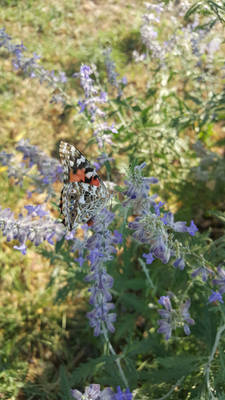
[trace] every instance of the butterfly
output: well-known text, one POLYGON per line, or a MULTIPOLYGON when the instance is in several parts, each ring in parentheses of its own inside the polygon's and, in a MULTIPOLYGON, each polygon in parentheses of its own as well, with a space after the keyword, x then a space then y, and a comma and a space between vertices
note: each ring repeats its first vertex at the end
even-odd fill
POLYGON ((60 210, 63 217, 63 224, 71 231, 74 227, 76 223, 86 223, 89 225, 93 225, 93 218, 106 204, 109 198, 109 193, 104 183, 97 173, 95 169, 81 152, 74 146, 61 140, 59 148, 59 153, 61 162, 63 169, 63 177, 64 185, 61 193, 60 206, 60 210))

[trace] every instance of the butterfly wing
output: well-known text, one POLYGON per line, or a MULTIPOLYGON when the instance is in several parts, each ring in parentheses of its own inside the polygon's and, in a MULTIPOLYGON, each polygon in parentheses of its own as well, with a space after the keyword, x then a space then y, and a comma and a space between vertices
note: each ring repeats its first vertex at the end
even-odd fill
POLYGON ((108 199, 108 193, 103 181, 101 179, 97 174, 95 169, 81 152, 75 147, 65 142, 61 141, 60 144, 59 151, 61 162, 63 167, 64 185, 61 193, 60 208, 64 218, 64 223, 71 230, 75 222, 88 222, 93 216, 97 214, 100 209, 104 207, 108 199))

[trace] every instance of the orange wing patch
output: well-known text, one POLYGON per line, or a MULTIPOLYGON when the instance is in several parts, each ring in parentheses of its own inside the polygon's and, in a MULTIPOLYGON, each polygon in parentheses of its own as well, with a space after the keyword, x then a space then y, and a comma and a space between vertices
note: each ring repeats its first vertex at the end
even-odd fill
POLYGON ((82 169, 78 169, 75 175, 72 170, 71 172, 70 170, 70 176, 69 181, 72 182, 81 182, 81 181, 85 182, 85 170, 84 168, 82 169))
POLYGON ((100 182, 98 178, 94 178, 92 177, 90 184, 98 187, 99 185, 100 187, 100 182))

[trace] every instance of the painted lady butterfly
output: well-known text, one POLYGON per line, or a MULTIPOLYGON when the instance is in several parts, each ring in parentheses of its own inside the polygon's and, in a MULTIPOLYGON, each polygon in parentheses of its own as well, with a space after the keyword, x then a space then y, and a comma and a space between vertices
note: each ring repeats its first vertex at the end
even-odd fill
POLYGON ((109 198, 109 195, 104 183, 97 174, 95 169, 78 149, 68 143, 61 141, 59 148, 60 159, 63 167, 64 185, 61 194, 60 207, 61 213, 64 218, 63 223, 67 226, 69 230, 73 229, 75 223, 86 223, 91 226, 93 222, 92 218, 106 205, 109 198))

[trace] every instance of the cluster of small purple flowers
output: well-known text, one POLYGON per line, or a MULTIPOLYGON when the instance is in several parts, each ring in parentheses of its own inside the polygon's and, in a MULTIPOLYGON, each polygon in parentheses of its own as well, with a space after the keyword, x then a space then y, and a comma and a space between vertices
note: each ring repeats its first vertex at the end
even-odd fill
POLYGON ((77 238, 75 230, 66 234, 65 238, 71 241, 71 246, 70 251, 78 253, 78 257, 74 259, 82 268, 83 262, 88 262, 90 269, 90 273, 86 276, 85 281, 93 283, 89 290, 90 294, 90 303, 94 309, 86 314, 89 320, 90 326, 94 328, 94 335, 97 336, 107 331, 114 332, 114 328, 113 324, 116 319, 116 314, 109 312, 114 308, 114 304, 111 303, 112 297, 110 290, 113 285, 113 278, 107 273, 106 266, 107 261, 111 260, 116 252, 115 246, 122 242, 122 236, 119 232, 115 230, 113 236, 108 227, 112 222, 115 215, 106 209, 103 209, 99 214, 95 216, 92 227, 92 234, 86 224, 82 226, 84 235, 83 240, 77 238))
POLYGON ((94 71, 89 65, 82 64, 80 68, 80 73, 73 73, 73 77, 80 77, 80 83, 84 91, 85 97, 83 100, 79 100, 78 104, 80 107, 80 112, 84 112, 84 110, 87 110, 91 117, 91 121, 94 122, 97 116, 100 117, 104 117, 105 113, 99 108, 97 104, 102 104, 107 102, 107 96, 106 92, 102 92, 98 93, 99 91, 97 87, 94 83, 94 81, 91 77, 94 71))
POLYGON ((110 127, 107 122, 104 121, 105 116, 105 112, 100 108, 99 108, 98 104, 103 104, 107 102, 107 93, 103 91, 100 91, 99 87, 95 83, 91 77, 95 72, 95 66, 82 65, 80 68, 80 72, 73 75, 75 77, 79 77, 82 88, 83 88, 85 97, 81 100, 79 100, 78 104, 80 107, 80 112, 84 112, 85 110, 90 117, 94 130, 93 134, 98 144, 99 148, 103 147, 105 143, 112 144, 112 133, 118 133, 113 123, 110 127))
MULTIPOLYGON (((197 67, 201 66, 202 61, 201 60, 202 54, 207 55, 208 61, 211 62, 214 54, 219 49, 222 42, 222 38, 219 32, 216 37, 209 39, 207 44, 204 40, 211 30, 213 28, 209 18, 204 19, 204 23, 200 22, 199 17, 196 13, 194 16, 194 21, 183 26, 180 23, 180 17, 184 16, 190 6, 189 0, 175 5, 172 2, 166 5, 162 3, 155 4, 153 3, 145 3, 146 11, 142 17, 142 24, 140 30, 142 41, 150 55, 152 60, 160 61, 161 65, 165 66, 168 56, 173 55, 173 58, 178 58, 175 56, 185 56, 190 61, 190 55, 192 54, 197 67), (170 18, 173 26, 172 32, 167 32, 167 37, 165 41, 162 40, 163 34, 159 35, 160 21, 162 17, 170 18), (198 61, 196 64, 196 57, 198 61)), ((136 62, 144 61, 147 57, 147 53, 140 54, 134 50, 133 55, 136 62)))
MULTIPOLYGON (((99 148, 103 147, 105 143, 112 144, 112 135, 118 132, 114 124, 109 125, 106 121, 100 119, 105 119, 105 113, 98 105, 107 103, 107 93, 99 88, 95 83, 91 76, 96 73, 96 66, 81 65, 80 72, 73 74, 73 77, 79 77, 81 85, 84 90, 85 97, 77 103, 80 108, 80 112, 86 111, 93 125, 94 130, 93 134, 97 141, 99 148)), ((29 77, 39 79, 40 83, 45 83, 53 89, 53 93, 51 102, 62 102, 64 105, 67 96, 60 85, 65 84, 67 80, 65 73, 61 72, 56 75, 54 71, 47 71, 36 61, 40 58, 35 52, 31 58, 23 56, 26 49, 23 44, 16 45, 12 43, 11 37, 6 33, 4 27, 0 31, 0 46, 6 50, 14 56, 12 63, 15 69, 20 69, 29 77)), ((119 82, 121 90, 127 83, 126 78, 122 78, 119 82)))
POLYGON ((174 309, 171 304, 170 297, 175 297, 171 292, 169 296, 161 296, 158 302, 165 308, 163 309, 159 309, 158 312, 163 319, 158 320, 159 327, 157 332, 163 334, 166 340, 169 340, 172 334, 172 331, 179 327, 183 327, 185 334, 188 335, 190 334, 190 330, 189 325, 194 325, 194 320, 190 316, 189 311, 188 311, 191 303, 189 298, 180 304, 174 309))
POLYGON ((35 52, 31 58, 25 56, 24 53, 26 51, 26 47, 22 44, 16 44, 12 43, 12 38, 6 33, 4 28, 0 28, 0 46, 6 50, 14 56, 12 61, 13 67, 17 70, 21 70, 29 77, 38 79, 41 84, 44 83, 48 86, 52 87, 53 91, 59 90, 60 94, 53 94, 51 101, 54 102, 65 102, 65 95, 61 89, 61 85, 67 83, 67 78, 64 72, 60 72, 56 75, 54 71, 49 71, 43 68, 37 61, 40 57, 35 52))
POLYGON ((0 163, 4 166, 8 166, 8 176, 15 178, 16 184, 20 183, 22 185, 24 177, 28 177, 32 184, 36 188, 29 192, 29 197, 35 192, 40 193, 47 192, 47 200, 51 197, 55 195, 52 185, 55 181, 62 180, 62 169, 61 165, 58 160, 47 156, 43 151, 39 150, 37 146, 31 145, 28 140, 24 140, 22 139, 16 147, 16 150, 23 153, 23 161, 19 164, 13 161, 14 159, 13 155, 5 152, 4 151, 0 152, 0 163), (35 165, 36 166, 38 173, 32 174, 31 168, 35 165))
POLYGON ((117 73, 115 63, 112 59, 111 57, 112 49, 109 47, 105 49, 103 53, 105 58, 105 63, 108 79, 109 83, 116 88, 117 88, 118 92, 118 97, 122 97, 121 96, 123 92, 123 88, 127 85, 127 79, 124 75, 124 77, 120 79, 118 79, 119 74, 117 73))
POLYGON ((225 270, 220 264, 217 269, 217 274, 218 274, 217 278, 213 280, 213 284, 218 286, 220 290, 216 291, 212 291, 211 295, 209 298, 209 303, 212 303, 217 302, 224 303, 222 296, 225 292, 225 270))
POLYGON ((84 394, 77 390, 76 389, 72 390, 72 395, 74 399, 79 400, 132 400, 133 397, 132 394, 128 388, 124 391, 121 390, 120 386, 117 387, 117 393, 113 392, 111 388, 105 388, 105 389, 101 391, 100 386, 99 384, 91 384, 90 386, 85 388, 85 390, 84 394))
POLYGON ((142 40, 148 51, 150 51, 153 58, 162 59, 164 58, 164 52, 158 40, 158 33, 156 28, 160 21, 160 14, 164 11, 164 7, 163 3, 155 4, 145 3, 146 8, 146 12, 142 18, 143 22, 140 31, 142 40))
POLYGON ((7 241, 18 240, 20 244, 19 246, 14 246, 14 248, 20 251, 25 256, 27 247, 26 242, 29 240, 37 246, 39 246, 42 242, 46 241, 52 245, 54 244, 53 239, 58 241, 64 236, 65 232, 65 228, 62 224, 51 218, 48 212, 46 211, 39 205, 35 206, 31 205, 25 207, 28 213, 24 217, 21 213, 16 220, 14 214, 10 209, 0 209, 0 229, 4 235, 7 239, 7 241))
POLYGON ((22 185, 24 177, 27 175, 28 170, 23 162, 19 164, 15 161, 14 156, 13 154, 7 153, 5 151, 1 151, 0 154, 0 164, 5 167, 6 171, 7 169, 8 178, 14 178, 15 182, 15 184, 19 184, 22 185))
POLYGON ((149 253, 144 255, 148 264, 152 263, 155 258, 160 259, 164 264, 168 263, 171 257, 175 257, 174 265, 176 268, 183 269, 185 265, 185 262, 183 256, 185 253, 180 242, 174 237, 173 232, 188 233, 193 237, 198 229, 192 220, 190 226, 186 226, 186 222, 182 221, 174 222, 174 215, 170 212, 166 212, 162 213, 160 209, 163 207, 164 203, 160 202, 157 204, 155 201, 156 195, 150 196, 149 197, 150 185, 158 182, 156 178, 147 178, 142 176, 142 170, 146 164, 143 164, 135 167, 133 173, 130 174, 129 181, 125 182, 127 188, 124 194, 129 198, 124 202, 124 206, 128 206, 132 208, 134 215, 139 215, 133 220, 135 221, 129 223, 129 228, 133 230, 133 237, 141 242, 150 246, 149 253))
POLYGON ((97 158, 97 159, 93 164, 95 167, 97 171, 107 162, 111 162, 114 161, 114 158, 107 155, 106 153, 102 152, 97 158))
POLYGON ((62 181, 62 167, 58 160, 48 156, 42 151, 40 151, 38 147, 30 144, 28 140, 21 140, 16 147, 16 151, 17 150, 23 153, 23 161, 29 160, 27 161, 29 162, 28 167, 30 168, 34 165, 36 166, 39 174, 38 176, 36 173, 35 178, 33 175, 33 182, 36 188, 36 190, 40 193, 47 191, 48 195, 49 196, 54 194, 54 191, 52 191, 52 184, 58 180, 62 181))
POLYGON ((115 246, 121 242, 122 238, 119 232, 115 231, 113 236, 108 228, 114 218, 114 214, 105 209, 95 217, 93 227, 93 235, 86 239, 85 248, 88 249, 88 254, 87 258, 90 264, 90 272, 85 279, 88 282, 93 282, 93 285, 90 289, 90 303, 94 309, 87 314, 90 324, 94 329, 94 335, 97 336, 103 333, 104 328, 110 332, 114 332, 114 328, 113 324, 116 319, 116 313, 109 313, 115 306, 111 303, 112 297, 110 290, 113 285, 113 278, 107 273, 105 264, 113 258, 113 256, 116 252, 115 246))
MULTIPOLYGON (((189 228, 184 221, 174 222, 174 215, 170 212, 161 212, 164 203, 160 202, 157 204, 155 201, 155 196, 149 196, 150 184, 158 183, 156 179, 152 177, 150 178, 142 177, 142 170, 145 164, 135 167, 133 173, 130 174, 129 181, 126 181, 127 189, 125 193, 128 198, 123 205, 132 207, 133 214, 138 214, 134 221, 129 223, 129 228, 133 230, 133 237, 140 242, 150 246, 149 253, 144 253, 143 256, 146 260, 146 264, 151 264, 156 258, 166 265, 172 257, 175 259, 173 262, 174 267, 183 270, 185 266, 185 258, 184 260, 185 251, 178 239, 174 237, 174 232, 181 233, 188 233, 193 237, 198 229, 192 220, 189 228)), ((172 308, 169 296, 162 296, 159 303, 165 307, 165 310, 158 310, 162 318, 158 322, 160 326, 158 332, 164 334, 167 341, 170 338, 173 330, 183 325, 185 334, 190 335, 190 330, 188 324, 193 326, 194 320, 190 318, 188 310, 190 306, 190 301, 189 299, 179 305, 176 309, 172 308)))

